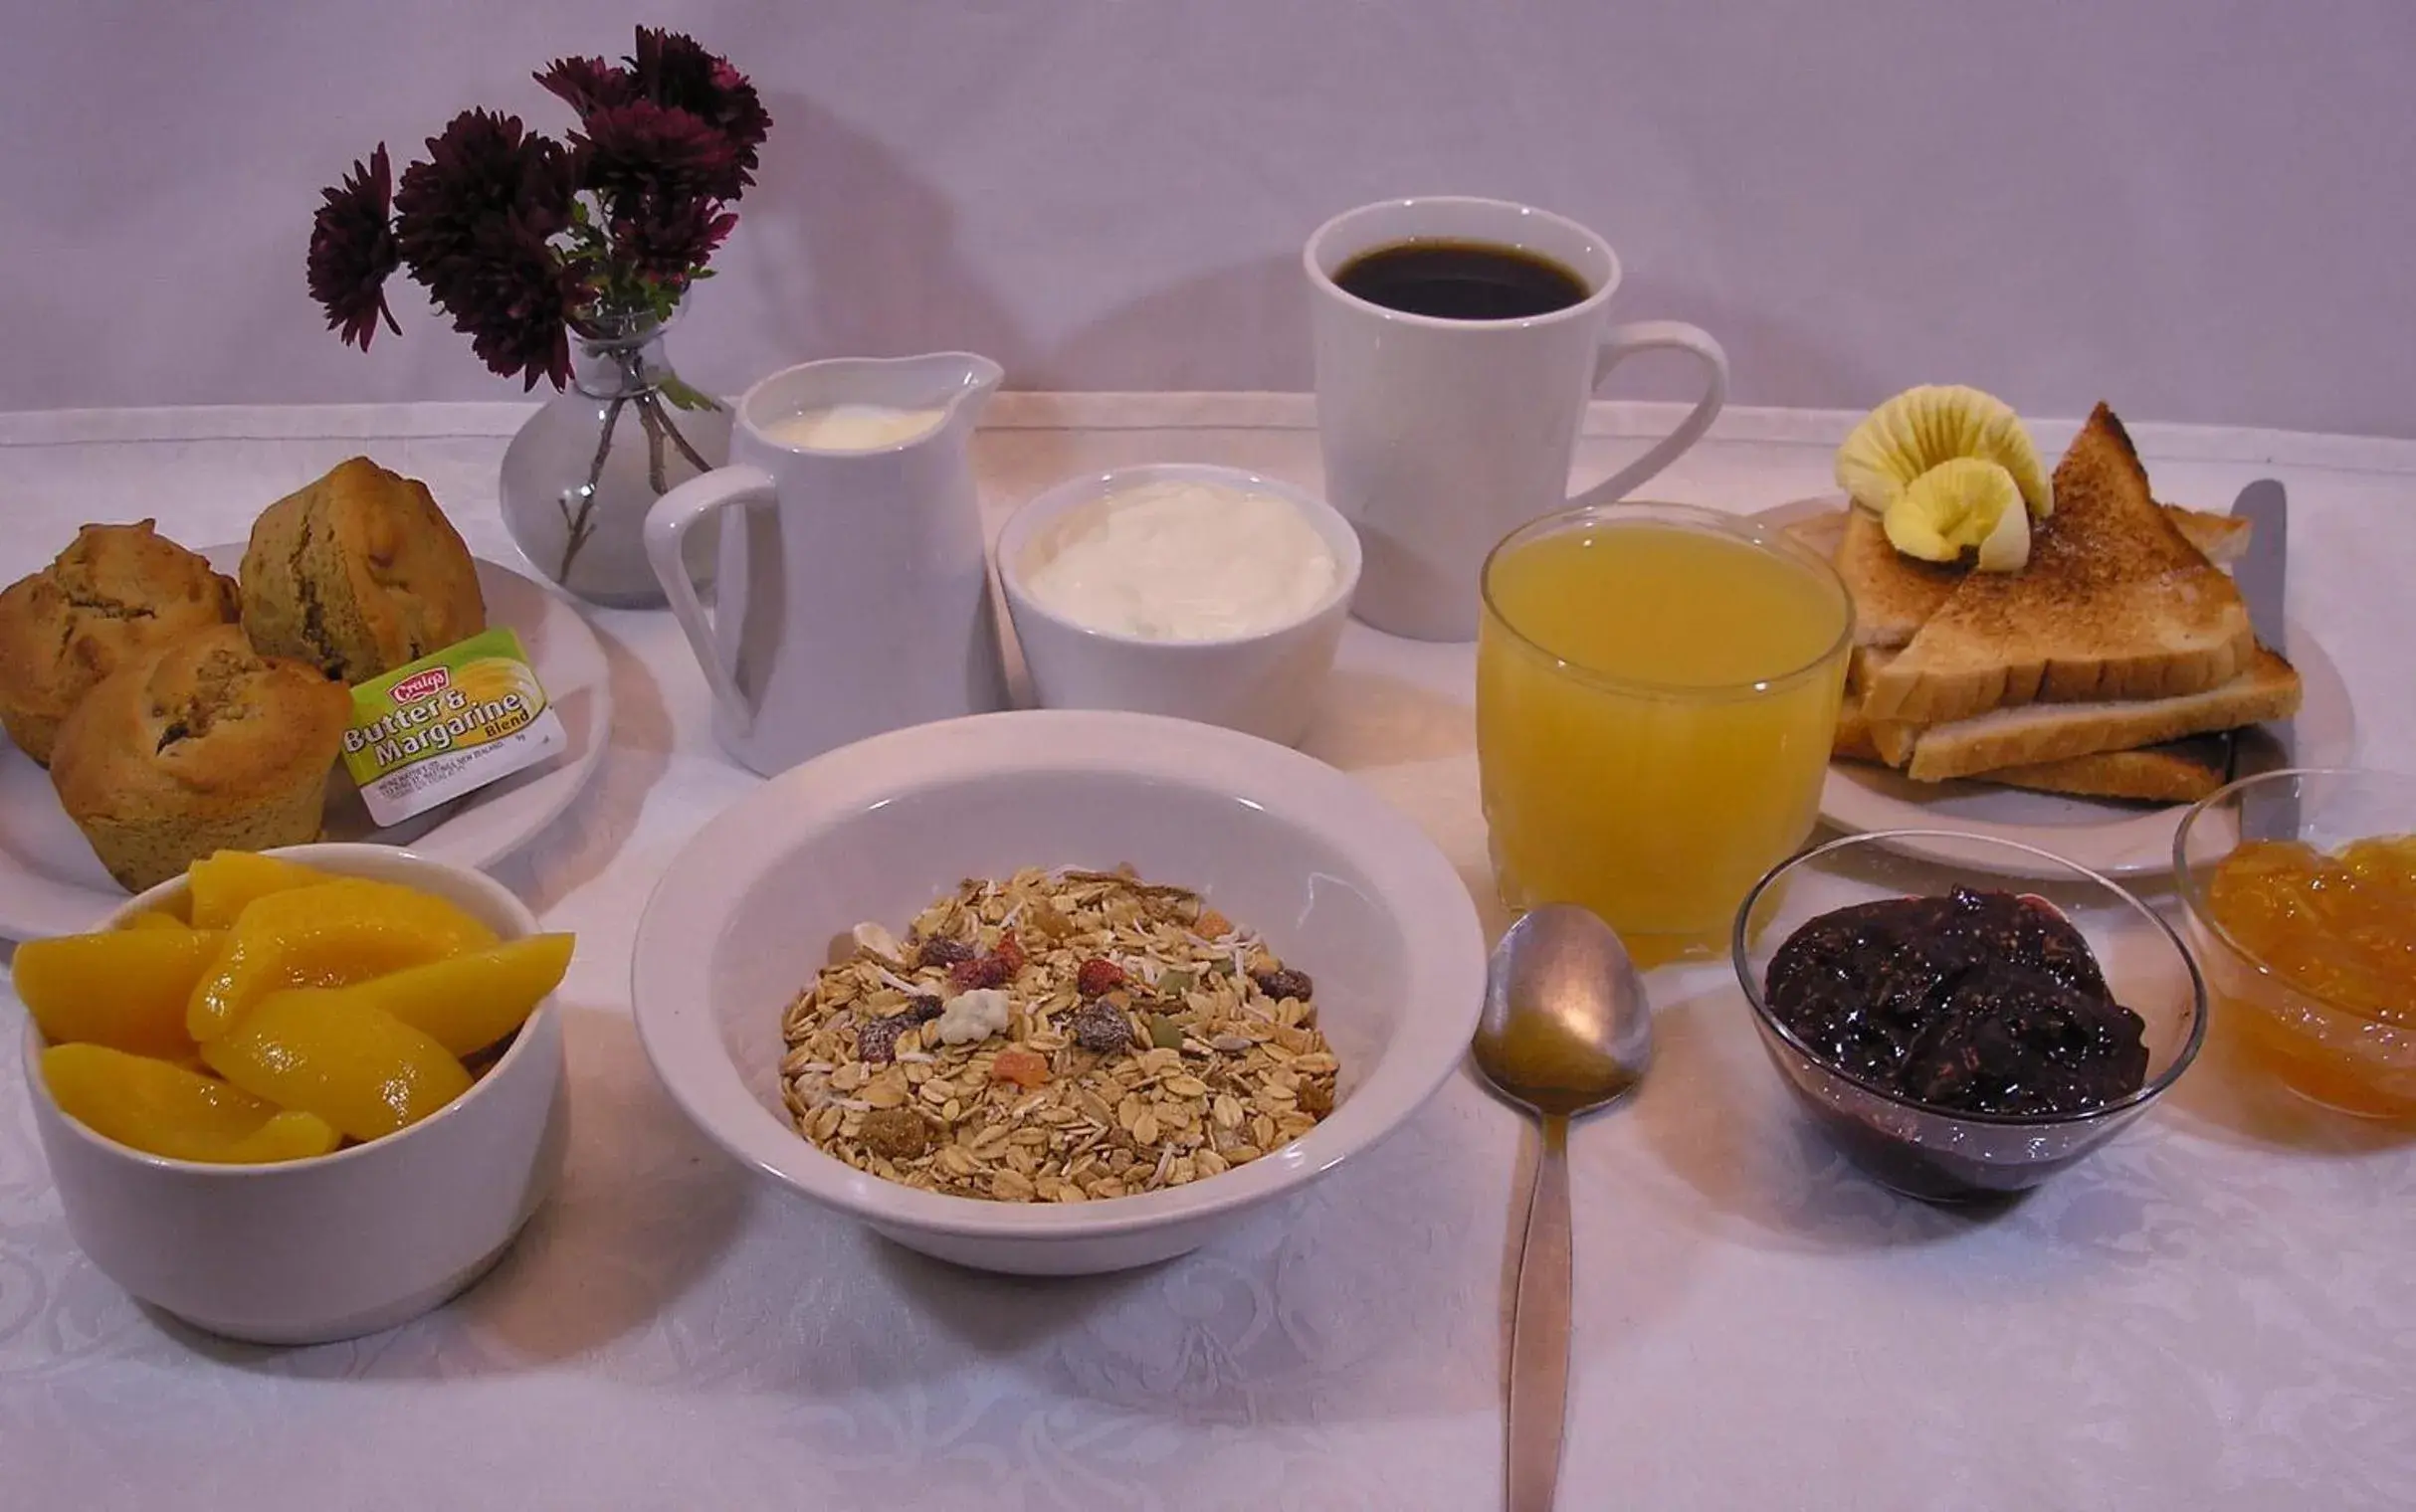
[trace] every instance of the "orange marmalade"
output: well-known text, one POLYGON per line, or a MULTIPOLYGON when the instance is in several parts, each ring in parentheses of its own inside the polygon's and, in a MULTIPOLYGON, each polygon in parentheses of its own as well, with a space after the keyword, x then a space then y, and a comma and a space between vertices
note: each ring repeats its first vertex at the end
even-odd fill
POLYGON ((2298 842, 2248 842, 2218 864, 2208 890, 2208 911, 2233 940, 2290 985, 2331 1007, 2393 1025, 2416 1025, 2416 836, 2359 839, 2329 856, 2298 842))

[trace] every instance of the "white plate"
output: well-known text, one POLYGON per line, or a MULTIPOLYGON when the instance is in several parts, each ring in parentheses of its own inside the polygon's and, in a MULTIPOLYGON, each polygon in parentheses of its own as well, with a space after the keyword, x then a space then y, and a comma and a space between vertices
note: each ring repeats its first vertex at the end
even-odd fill
MULTIPOLYGON (((376 830, 341 767, 331 774, 323 839, 407 846, 427 858, 483 869, 523 846, 563 812, 591 777, 610 736, 611 710, 608 663, 597 638, 574 608, 553 592, 507 568, 481 558, 477 565, 490 623, 515 630, 564 727, 568 744, 562 756, 398 826, 376 830)), ((100 923, 128 896, 108 875, 58 802, 47 773, 10 744, 0 741, 0 939, 18 941, 87 929, 100 923)), ((235 573, 244 548, 239 544, 205 548, 203 553, 221 572, 235 573)))
MULTIPOLYGON (((1835 829, 1852 834, 1904 828, 1943 829, 2038 847, 2108 875, 2169 871, 2174 836, 2187 805, 2154 806, 2036 793, 1977 782, 1920 783, 1889 769, 1858 761, 1832 764, 1822 791, 1821 819, 1835 829)), ((2347 690, 2334 664, 2302 626, 2291 620, 2288 627, 2289 657, 2304 680, 2303 707, 2294 724, 2298 765, 2346 766, 2353 759, 2354 723, 2347 690)), ((1893 847, 1909 854, 2002 874, 2052 875, 2020 868, 2017 853, 1929 836, 1893 847)), ((1764 524, 1784 525, 1847 506, 1842 495, 1798 500, 1755 515, 1764 524)))

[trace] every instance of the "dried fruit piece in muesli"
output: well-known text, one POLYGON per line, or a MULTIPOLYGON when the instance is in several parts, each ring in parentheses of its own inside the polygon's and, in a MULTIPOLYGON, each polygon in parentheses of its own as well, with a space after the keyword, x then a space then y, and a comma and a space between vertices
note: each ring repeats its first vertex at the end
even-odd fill
POLYGON ((931 1131, 919 1114, 908 1108, 876 1109, 865 1114, 862 1135, 866 1147, 876 1154, 892 1160, 911 1158, 925 1153, 931 1145, 931 1131))
POLYGON ((1272 1000, 1295 999, 1306 1002, 1311 998, 1313 990, 1312 980, 1308 974, 1287 968, 1278 968, 1253 974, 1253 979, 1262 993, 1272 1000))
POLYGON ((910 999, 906 1009, 898 1014, 860 1024, 857 1034, 858 1058, 870 1063, 894 1062, 896 1041, 905 1032, 940 1016, 943 1006, 937 997, 924 995, 910 999))
POLYGON ((1051 1078, 1047 1060, 1036 1052, 1021 1048, 1010 1048, 998 1054, 992 1064, 991 1079, 1012 1082, 1029 1089, 1045 1084, 1051 1078))
POLYGON ((879 1064, 894 1062, 897 1040, 909 1026, 904 1015, 884 1019, 877 1019, 861 1024, 857 1031, 857 1054, 859 1059, 868 1063, 879 1064))
POLYGON ((1012 981, 1025 965, 1026 956, 1016 936, 1011 932, 1002 934, 996 947, 989 952, 955 963, 950 969, 950 984, 960 992, 1000 987, 1012 981))
POLYGON ((1127 978, 1123 969, 1112 961, 1096 957, 1082 962, 1077 975, 1077 992, 1079 997, 1086 1000, 1097 998, 1125 985, 1127 978))
POLYGON ((940 937, 921 941, 915 956, 915 964, 922 968, 950 967, 971 960, 978 954, 972 946, 951 938, 940 937))
POLYGON ((1095 999, 1070 1015, 1065 1022, 1077 1044, 1086 1050, 1103 1054, 1130 1048, 1133 1041, 1130 1027, 1124 1013, 1113 1004, 1104 999, 1095 999))

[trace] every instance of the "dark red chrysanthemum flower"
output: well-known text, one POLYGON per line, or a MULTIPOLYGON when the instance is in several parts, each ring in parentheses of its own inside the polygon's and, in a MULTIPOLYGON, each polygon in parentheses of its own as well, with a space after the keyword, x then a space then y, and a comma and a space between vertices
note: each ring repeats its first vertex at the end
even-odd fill
POLYGON ((471 336, 474 352, 495 373, 522 378, 524 387, 532 389, 541 377, 562 388, 571 376, 568 327, 587 295, 581 280, 548 243, 547 235, 515 216, 495 219, 478 230, 472 254, 461 261, 438 300, 452 316, 455 329, 471 336))
POLYGON ((592 111, 627 102, 637 96, 636 83, 628 70, 593 57, 564 57, 533 77, 536 83, 569 104, 583 119, 592 111))
POLYGON ((575 184, 570 156, 559 143, 524 129, 516 118, 478 109, 459 114, 440 137, 428 139, 430 158, 405 170, 395 195, 397 241, 413 275, 472 340, 479 357, 500 374, 522 376, 530 388, 540 376, 564 384, 570 373, 563 323, 584 297, 583 285, 549 241, 570 226, 575 184))
POLYGON ((428 138, 429 159, 406 168, 395 195, 397 241, 414 277, 440 298, 463 261, 473 256, 482 229, 508 216, 545 238, 569 227, 575 183, 568 155, 558 142, 524 129, 519 119, 476 108, 459 114, 439 137, 428 138))
POLYGON ((392 223, 390 160, 382 142, 365 164, 357 160, 339 186, 321 191, 324 202, 314 217, 307 256, 307 284, 310 294, 326 311, 329 328, 339 332, 340 340, 366 350, 381 319, 390 330, 401 333, 383 294, 383 284, 403 260, 392 223))
POLYGON ((602 196, 609 219, 617 222, 641 213, 641 205, 672 211, 687 201, 728 199, 738 191, 736 155, 728 140, 702 118, 686 110, 645 100, 599 110, 585 118, 585 130, 572 136, 578 183, 602 196))
POLYGON ((706 201, 689 201, 675 209, 654 211, 644 218, 612 223, 611 234, 616 252, 643 278, 668 288, 675 293, 683 292, 738 222, 735 212, 719 211, 706 201))
POLYGON ((772 121, 750 82, 725 60, 710 53, 687 35, 641 27, 636 32, 635 56, 627 61, 637 93, 652 101, 687 111, 705 121, 729 142, 735 161, 734 185, 721 198, 734 199, 750 184, 772 121))

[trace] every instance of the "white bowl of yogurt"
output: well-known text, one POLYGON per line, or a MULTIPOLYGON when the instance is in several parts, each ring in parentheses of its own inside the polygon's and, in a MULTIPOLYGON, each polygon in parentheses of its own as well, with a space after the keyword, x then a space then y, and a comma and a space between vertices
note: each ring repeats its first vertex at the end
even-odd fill
POLYGON ((1361 571, 1360 547, 1352 526, 1328 504, 1292 484, 1241 469, 1168 463, 1090 473, 1063 481, 1028 501, 1009 518, 997 545, 997 563, 1015 633, 1040 706, 1157 713, 1219 725, 1291 745, 1308 733, 1361 571))

